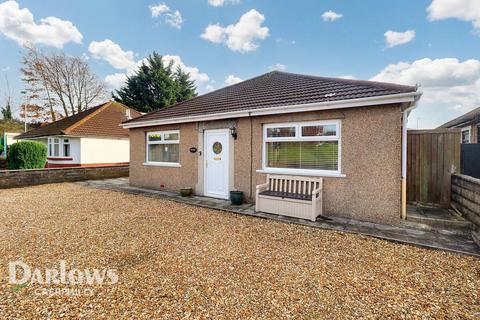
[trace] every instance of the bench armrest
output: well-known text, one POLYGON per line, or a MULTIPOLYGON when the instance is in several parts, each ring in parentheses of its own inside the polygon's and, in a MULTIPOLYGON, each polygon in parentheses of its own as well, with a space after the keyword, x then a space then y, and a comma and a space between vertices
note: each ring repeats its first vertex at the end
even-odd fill
POLYGON ((312 193, 312 198, 313 200, 319 196, 323 189, 322 185, 321 187, 318 188, 313 190, 312 193))
POLYGON ((313 190, 312 193, 313 194, 319 194, 323 189, 323 187, 319 187, 319 188, 313 190))
POLYGON ((268 189, 269 183, 266 183, 258 185, 256 187, 257 192, 267 191, 266 190, 268 189))

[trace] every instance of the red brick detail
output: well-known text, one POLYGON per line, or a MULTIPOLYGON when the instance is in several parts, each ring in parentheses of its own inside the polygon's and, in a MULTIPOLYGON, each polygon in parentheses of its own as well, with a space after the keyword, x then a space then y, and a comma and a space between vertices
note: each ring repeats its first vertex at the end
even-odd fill
POLYGON ((78 167, 91 167, 110 166, 122 166, 129 165, 129 163, 128 162, 118 163, 97 163, 77 164, 64 164, 50 163, 46 162, 45 168, 59 168, 78 167))
POLYGON ((74 159, 71 157, 47 157, 47 160, 58 161, 69 161, 74 159))
POLYGON ((48 161, 45 165, 45 168, 62 168, 75 167, 79 167, 82 165, 78 164, 67 164, 49 163, 48 161))
POLYGON ((89 167, 106 166, 122 166, 129 165, 129 162, 122 162, 120 163, 92 163, 80 164, 81 167, 89 167))

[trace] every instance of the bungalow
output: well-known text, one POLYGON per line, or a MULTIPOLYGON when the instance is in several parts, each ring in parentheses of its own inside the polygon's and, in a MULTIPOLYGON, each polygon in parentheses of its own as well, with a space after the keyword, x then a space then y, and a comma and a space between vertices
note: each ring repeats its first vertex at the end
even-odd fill
POLYGON ((48 147, 47 168, 62 167, 95 166, 125 164, 129 163, 129 146, 128 131, 119 125, 124 121, 140 116, 139 113, 119 103, 111 101, 82 112, 34 129, 15 137, 16 140, 34 140, 44 144, 48 147))
POLYGON ((480 143, 480 107, 479 107, 440 126, 439 128, 461 128, 461 144, 476 144, 480 143))
POLYGON ((289 177, 323 177, 323 214, 384 223, 400 223, 401 216, 405 217, 406 137, 406 126, 408 114, 414 107, 421 94, 416 87, 374 82, 310 76, 275 71, 194 98, 122 123, 130 132, 130 185, 149 188, 176 190, 187 187, 193 187, 195 194, 226 199, 231 190, 243 191, 247 201, 255 202, 256 186, 265 183, 267 174, 280 174, 289 177))
POLYGON ((9 146, 15 142, 14 139, 16 136, 20 135, 20 133, 14 132, 5 132, 7 131, 3 132, 3 136, 0 136, 0 138, 2 141, 0 143, 1 144, 5 147, 4 148, 3 152, 0 152, 0 158, 5 158, 6 156, 6 150, 9 146))

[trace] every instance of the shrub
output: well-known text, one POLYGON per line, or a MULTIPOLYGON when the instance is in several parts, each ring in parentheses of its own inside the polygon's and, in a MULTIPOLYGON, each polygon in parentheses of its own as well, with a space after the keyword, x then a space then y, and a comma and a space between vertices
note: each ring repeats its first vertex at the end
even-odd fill
POLYGON ((8 150, 7 161, 7 166, 9 170, 18 169, 35 169, 44 168, 46 162, 47 154, 47 147, 43 144, 38 142, 30 141, 21 141, 11 145, 8 150))

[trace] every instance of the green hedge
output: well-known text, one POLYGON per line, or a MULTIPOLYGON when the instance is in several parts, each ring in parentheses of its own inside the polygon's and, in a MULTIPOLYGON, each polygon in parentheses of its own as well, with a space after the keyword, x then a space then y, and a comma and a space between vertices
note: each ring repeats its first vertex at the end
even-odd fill
POLYGON ((30 141, 21 141, 11 145, 8 150, 7 161, 7 165, 8 169, 12 170, 19 169, 37 169, 44 168, 46 162, 47 156, 47 147, 43 144, 38 142, 30 141))

